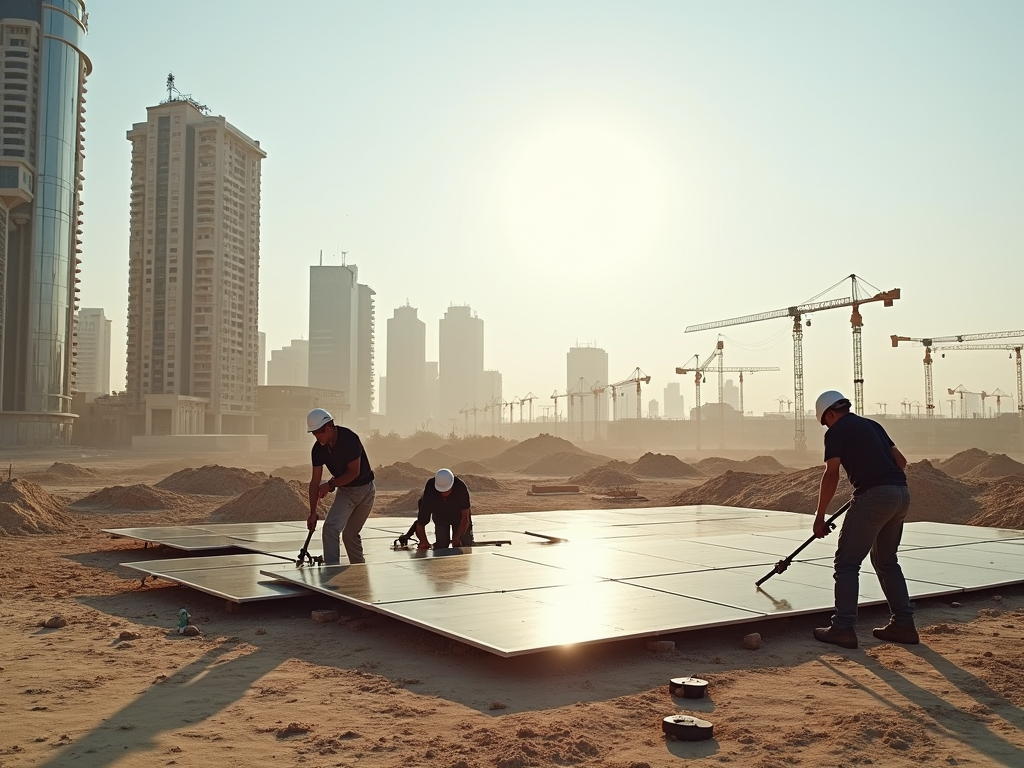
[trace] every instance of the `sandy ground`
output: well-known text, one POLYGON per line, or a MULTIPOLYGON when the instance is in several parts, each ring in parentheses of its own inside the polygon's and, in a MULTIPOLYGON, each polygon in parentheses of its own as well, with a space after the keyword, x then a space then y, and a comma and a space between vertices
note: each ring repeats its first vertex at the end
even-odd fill
MULTIPOLYGON (((675 651, 652 653, 640 639, 503 659, 419 629, 317 596, 244 606, 231 613, 222 600, 160 582, 146 584, 117 564, 140 558, 140 544, 99 533, 105 527, 201 522, 224 498, 197 497, 189 509, 152 512, 76 513, 74 529, 60 534, 0 538, 0 767, 56 766, 270 765, 469 768, 579 765, 621 767, 732 764, 743 766, 1024 766, 1024 586, 918 602, 922 645, 906 647, 877 642, 869 632, 887 619, 883 608, 862 611, 859 650, 843 650, 814 642, 809 630, 827 621, 827 614, 674 635, 675 651), (661 718, 679 712, 692 713, 714 723, 714 739, 691 743, 664 739, 661 718), (689 674, 710 681, 706 700, 670 697, 668 679, 689 674), (178 609, 186 605, 203 634, 190 639, 174 632, 178 609), (313 623, 312 610, 340 609, 340 622, 313 623), (760 631, 764 644, 753 652, 742 647, 743 634, 760 631), (67 618, 67 626, 48 630, 40 624, 56 614, 67 618)), ((61 458, 102 470, 103 479, 50 484, 46 490, 74 499, 113 483, 152 483, 181 467, 145 475, 132 473, 154 461, 133 456, 61 458)), ((583 496, 526 497, 531 478, 501 476, 505 492, 473 496, 477 512, 616 506, 583 496)), ((644 481, 646 505, 658 505, 695 481, 644 481)), ((300 463, 303 458, 273 456, 255 470, 300 463)), ((40 457, 26 472, 48 467, 54 457, 40 457)), ((379 507, 402 491, 379 493, 379 507)))

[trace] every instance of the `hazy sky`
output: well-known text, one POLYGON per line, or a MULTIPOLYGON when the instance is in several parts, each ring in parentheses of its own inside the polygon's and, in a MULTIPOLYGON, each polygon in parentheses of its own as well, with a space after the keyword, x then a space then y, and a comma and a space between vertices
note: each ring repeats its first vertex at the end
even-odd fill
MULTIPOLYGON (((893 308, 864 307, 865 410, 899 412, 901 399, 923 401, 922 349, 891 347, 888 338, 1024 328, 1024 2, 1003 2, 624 2, 399 2, 183 0, 173 3, 88 0, 93 73, 88 83, 82 307, 101 306, 113 320, 112 388, 123 389, 130 153, 125 132, 165 96, 164 79, 173 70, 179 87, 258 141, 269 155, 263 165, 260 324, 271 350, 307 335, 308 265, 339 263, 342 250, 377 294, 377 374, 386 374, 386 321, 407 299, 427 324, 428 358, 437 359, 437 322, 450 304, 469 304, 485 322, 485 364, 503 372, 505 399, 532 391, 546 402, 553 389, 565 390, 565 352, 578 341, 607 349, 613 382, 639 366, 653 378, 643 402, 678 380, 692 406, 693 383, 673 371, 693 355, 712 352, 718 332, 683 334, 686 325, 797 305, 854 272, 882 290, 900 286, 904 296, 893 308)), ((746 379, 747 410, 778 410, 777 397, 793 395, 790 323, 784 319, 724 329, 727 364, 777 365, 783 370, 746 379)), ((825 387, 853 391, 849 310, 813 314, 804 342, 808 402, 825 387)), ((1014 365, 1002 352, 960 352, 935 363, 935 388, 1016 392, 1014 365)))

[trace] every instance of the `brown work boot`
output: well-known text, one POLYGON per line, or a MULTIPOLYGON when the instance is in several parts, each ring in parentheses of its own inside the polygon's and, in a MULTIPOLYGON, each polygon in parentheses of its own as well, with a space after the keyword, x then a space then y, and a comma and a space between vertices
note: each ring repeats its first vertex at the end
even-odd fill
POLYGON ((907 624, 901 625, 895 623, 891 618, 889 622, 885 627, 873 629, 873 635, 879 640, 904 644, 918 644, 920 641, 918 632, 913 624, 907 624))
POLYGON ((854 628, 837 628, 833 626, 814 629, 813 634, 816 640, 825 643, 836 645, 844 648, 855 649, 858 647, 858 639, 854 628))

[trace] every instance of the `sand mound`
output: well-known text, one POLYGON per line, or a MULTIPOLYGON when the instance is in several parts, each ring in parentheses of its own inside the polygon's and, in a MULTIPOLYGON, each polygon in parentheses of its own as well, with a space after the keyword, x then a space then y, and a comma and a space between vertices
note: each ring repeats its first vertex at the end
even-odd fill
MULTIPOLYGON (((822 470, 816 466, 798 472, 769 476, 729 471, 694 488, 686 489, 671 499, 672 504, 681 505, 712 504, 805 513, 814 513, 822 470)), ((955 479, 936 469, 926 460, 908 466, 907 474, 912 500, 908 521, 930 521, 962 524, 979 512, 979 507, 973 496, 974 488, 955 479)), ((842 472, 836 495, 829 507, 829 513, 834 512, 851 497, 852 489, 842 472)))
POLYGON ((421 488, 432 474, 408 462, 397 462, 391 465, 379 467, 374 470, 375 484, 378 489, 387 490, 400 490, 416 488, 421 488))
POLYGON ((311 465, 293 465, 291 466, 282 466, 275 469, 268 474, 272 477, 279 477, 285 479, 291 479, 308 482, 311 474, 311 465))
POLYGON ((395 499, 379 510, 375 507, 374 512, 386 516, 401 516, 408 515, 415 517, 418 511, 418 507, 417 503, 422 494, 422 489, 418 490, 411 490, 399 497, 395 499))
POLYGON ((438 469, 445 467, 449 468, 453 465, 459 463, 463 458, 440 449, 429 448, 420 451, 409 459, 409 463, 417 467, 421 467, 427 470, 429 474, 433 474, 438 469))
POLYGON ((456 457, 461 460, 482 461, 497 455, 515 445, 516 443, 505 438, 494 436, 471 436, 446 443, 439 448, 440 452, 456 457))
POLYGON ((602 466, 607 462, 605 458, 586 453, 557 452, 541 458, 521 470, 522 473, 565 477, 571 475, 581 473, 597 467, 602 466))
POLYGON ((977 495, 981 511, 967 522, 971 525, 975 525, 1024 530, 1024 476, 1012 475, 987 484, 977 495))
POLYGON ((207 465, 197 469, 188 468, 175 473, 155 484, 156 487, 181 493, 226 496, 235 496, 248 490, 267 479, 267 475, 261 472, 254 473, 242 468, 216 465, 207 465))
MULTIPOLYGON (((235 499, 215 509, 211 515, 211 520, 218 522, 269 522, 305 520, 309 513, 308 483, 296 480, 289 480, 279 477, 271 477, 259 485, 248 490, 235 499)), ((334 499, 333 495, 328 495, 317 507, 323 518, 334 499)), ((301 536, 301 530, 297 530, 297 535, 301 536)))
POLYGON ((639 482, 635 477, 617 470, 608 465, 596 467, 569 479, 570 483, 593 488, 604 488, 627 485, 635 485, 639 482))
POLYGON ((114 486, 102 489, 86 496, 70 505, 76 509, 105 510, 164 510, 189 506, 189 500, 174 492, 155 488, 142 484, 136 484, 129 486, 114 486))
POLYGON ((986 461, 991 456, 987 452, 977 448, 971 448, 954 455, 945 461, 937 462, 936 466, 942 471, 952 476, 959 476, 973 469, 986 461))
POLYGON ((693 467, 683 462, 674 455, 658 454, 648 452, 639 458, 631 467, 632 472, 639 476, 670 478, 697 477, 702 474, 693 467))
POLYGON ((470 460, 461 462, 450 467, 449 468, 459 476, 463 473, 480 474, 488 473, 489 469, 479 462, 470 460))
MULTIPOLYGON (((571 453, 591 455, 579 448, 569 441, 543 433, 538 436, 522 442, 483 462, 486 466, 499 471, 519 471, 543 458, 556 453, 571 453)), ((602 463, 609 459, 604 458, 602 463)))
POLYGON ((470 491, 474 493, 481 492, 491 492, 503 490, 502 486, 495 480, 491 477, 468 474, 461 474, 457 476, 464 481, 470 491))
POLYGON ((139 467, 133 469, 127 470, 126 474, 134 475, 155 476, 161 475, 166 476, 171 473, 192 467, 197 463, 195 460, 181 459, 152 463, 139 467))
POLYGON ((60 533, 68 531, 72 525, 72 520, 64 511, 62 501, 31 481, 18 479, 0 482, 0 536, 14 536, 38 534, 60 533))
POLYGON ((70 479, 89 478, 95 478, 101 476, 101 473, 93 469, 62 462, 55 462, 46 470, 46 474, 51 476, 70 479))
POLYGON ((734 460, 721 457, 710 457, 697 462, 694 466, 702 473, 708 476, 715 476, 729 471, 771 475, 785 473, 788 469, 772 457, 761 455, 745 461, 734 460))
POLYGON ((1024 464, 1018 462, 1004 454, 995 454, 960 476, 966 479, 991 479, 1009 476, 1024 476, 1024 464))

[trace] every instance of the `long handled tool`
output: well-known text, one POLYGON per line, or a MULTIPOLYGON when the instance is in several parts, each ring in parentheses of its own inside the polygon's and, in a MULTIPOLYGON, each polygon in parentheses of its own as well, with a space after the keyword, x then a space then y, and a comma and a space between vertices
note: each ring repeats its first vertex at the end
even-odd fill
MULTIPOLYGON (((783 560, 778 561, 770 572, 756 582, 756 586, 759 587, 774 575, 785 572, 799 553, 816 540, 816 536, 813 535, 791 554, 783 560)), ((848 501, 834 514, 826 520, 826 534, 835 528, 834 521, 847 511, 850 507, 853 501, 848 501)))
POLYGON ((296 560, 296 565, 301 568, 305 565, 323 564, 323 555, 315 557, 311 556, 308 551, 308 547, 312 538, 315 528, 310 529, 304 544, 299 553, 296 560))

